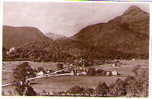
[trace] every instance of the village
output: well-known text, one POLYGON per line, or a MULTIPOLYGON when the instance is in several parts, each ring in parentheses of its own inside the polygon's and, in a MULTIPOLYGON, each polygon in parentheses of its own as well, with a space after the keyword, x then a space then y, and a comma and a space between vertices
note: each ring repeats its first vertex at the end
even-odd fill
MULTIPOLYGON (((101 68, 95 68, 92 66, 85 66, 85 59, 81 58, 79 62, 79 65, 71 64, 66 63, 66 64, 63 62, 61 62, 57 63, 57 65, 56 70, 50 70, 52 69, 48 70, 46 68, 46 70, 42 67, 34 68, 34 72, 36 76, 36 77, 43 76, 43 77, 45 76, 47 77, 51 75, 55 75, 60 74, 58 75, 62 75, 66 74, 64 75, 75 76, 83 76, 87 75, 92 76, 117 76, 121 74, 117 72, 119 71, 114 70, 108 71, 101 68)), ((119 61, 114 62, 116 61, 114 61, 112 65, 110 66, 114 68, 119 68, 120 66, 119 61)))
MULTIPOLYGON (((42 67, 34 68, 35 72, 34 70, 35 76, 49 76, 49 74, 65 74, 73 76, 88 75, 106 76, 114 76, 121 75, 115 70, 111 71, 107 71, 100 68, 95 68, 92 66, 86 66, 90 63, 85 58, 81 57, 80 59, 74 61, 74 63, 68 63, 60 62, 57 64, 57 68, 56 71, 52 70, 46 70, 42 67)), ((92 64, 93 65, 105 64, 107 63, 112 65, 111 66, 111 67, 118 68, 120 67, 120 63, 119 60, 116 60, 112 61, 109 63, 109 61, 105 62, 105 59, 104 61, 102 60, 95 60, 97 61, 92 64)), ((6 53, 7 56, 9 57, 13 57, 17 51, 17 48, 13 47, 9 49, 6 53)), ((132 61, 135 61, 135 59, 132 59, 132 61)))

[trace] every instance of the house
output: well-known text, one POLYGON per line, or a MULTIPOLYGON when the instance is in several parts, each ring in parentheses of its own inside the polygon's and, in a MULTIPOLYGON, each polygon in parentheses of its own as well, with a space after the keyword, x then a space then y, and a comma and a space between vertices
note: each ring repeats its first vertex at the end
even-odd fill
POLYGON ((133 58, 132 61, 135 61, 135 58, 133 58))
POLYGON ((23 81, 19 81, 19 85, 22 86, 23 85, 23 81))
POLYGON ((16 48, 13 47, 8 50, 10 51, 7 51, 7 55, 8 55, 16 51, 16 48))
POLYGON ((118 72, 117 71, 113 71, 111 72, 113 76, 117 76, 118 74, 118 72))
POLYGON ((112 67, 116 67, 116 64, 112 64, 112 67))
POLYGON ((51 72, 48 70, 45 72, 48 74, 51 72))
POLYGON ((39 76, 43 76, 44 75, 43 71, 38 72, 36 75, 39 76))
POLYGON ((113 62, 112 67, 120 67, 120 63, 114 63, 113 62))
POLYGON ((106 71, 106 76, 111 76, 111 71, 106 71))

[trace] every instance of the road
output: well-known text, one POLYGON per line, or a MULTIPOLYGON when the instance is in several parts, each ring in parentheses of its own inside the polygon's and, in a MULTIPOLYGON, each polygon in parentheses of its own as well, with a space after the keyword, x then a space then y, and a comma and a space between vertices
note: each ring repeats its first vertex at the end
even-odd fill
MULTIPOLYGON (((51 77, 64 76, 71 76, 72 74, 71 73, 57 74, 56 73, 60 72, 68 68, 64 68, 64 69, 56 71, 52 73, 48 74, 44 74, 44 75, 31 78, 28 78, 27 81, 34 80, 34 79, 38 79, 47 77, 51 77)), ((2 87, 10 86, 14 84, 15 83, 9 83, 2 85, 2 87)))

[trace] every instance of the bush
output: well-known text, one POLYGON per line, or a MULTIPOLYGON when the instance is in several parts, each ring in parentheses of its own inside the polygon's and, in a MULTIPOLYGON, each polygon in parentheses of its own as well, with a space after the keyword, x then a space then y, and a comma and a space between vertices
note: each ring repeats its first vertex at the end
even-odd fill
POLYGON ((57 69, 60 70, 64 69, 63 64, 59 63, 57 65, 57 69))
POLYGON ((39 67, 37 68, 38 72, 43 71, 45 71, 43 67, 39 67))
POLYGON ((87 75, 92 76, 96 75, 96 71, 95 68, 89 68, 87 72, 87 75))
POLYGON ((132 76, 127 77, 127 79, 125 81, 125 87, 127 92, 127 96, 132 96, 137 97, 142 96, 143 97, 148 96, 148 88, 149 84, 148 83, 148 77, 143 77, 144 73, 142 75, 138 75, 135 77, 130 77, 132 76))
POLYGON ((109 95, 112 96, 125 96, 126 95, 125 82, 122 80, 118 78, 116 82, 112 85, 110 87, 110 91, 109 95))
POLYGON ((27 96, 36 96, 37 94, 34 89, 30 86, 27 86, 27 90, 25 94, 27 96))
POLYGON ((72 93, 73 94, 79 94, 83 93, 85 89, 79 86, 75 86, 71 88, 68 92, 72 93))
POLYGON ((99 96, 107 96, 109 92, 109 88, 105 82, 103 83, 99 83, 95 90, 98 97, 99 96))

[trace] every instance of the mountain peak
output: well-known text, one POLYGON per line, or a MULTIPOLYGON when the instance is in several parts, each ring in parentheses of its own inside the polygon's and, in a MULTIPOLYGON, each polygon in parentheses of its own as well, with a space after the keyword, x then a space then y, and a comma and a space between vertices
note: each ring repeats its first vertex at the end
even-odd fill
POLYGON ((133 5, 129 7, 124 13, 124 15, 128 15, 129 14, 134 15, 132 14, 142 13, 140 12, 145 13, 144 11, 135 5, 133 5))
POLYGON ((135 11, 135 9, 139 10, 140 8, 135 5, 133 5, 129 7, 128 10, 130 10, 134 9, 135 11))

